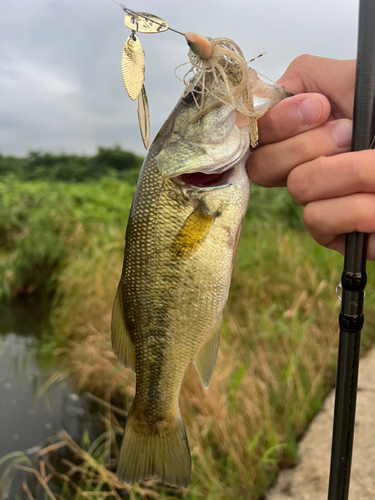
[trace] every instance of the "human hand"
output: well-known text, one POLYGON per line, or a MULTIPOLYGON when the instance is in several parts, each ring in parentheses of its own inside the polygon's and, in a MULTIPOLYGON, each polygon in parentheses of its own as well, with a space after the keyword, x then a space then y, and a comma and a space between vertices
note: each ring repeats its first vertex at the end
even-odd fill
POLYGON ((249 178, 257 184, 266 187, 287 186, 291 197, 304 208, 304 221, 313 238, 320 244, 344 253, 345 243, 345 233, 357 231, 370 233, 367 256, 368 260, 375 260, 375 150, 350 153, 355 76, 355 61, 340 61, 309 56, 302 56, 293 61, 278 83, 295 95, 279 103, 258 121, 260 141, 260 147, 254 150, 248 161, 249 178))

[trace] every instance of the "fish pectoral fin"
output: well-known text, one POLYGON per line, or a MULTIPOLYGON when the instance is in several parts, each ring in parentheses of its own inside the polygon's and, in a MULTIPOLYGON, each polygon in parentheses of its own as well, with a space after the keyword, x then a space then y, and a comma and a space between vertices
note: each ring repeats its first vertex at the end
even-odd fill
POLYGON ((215 330, 213 334, 203 347, 198 355, 194 361, 195 366, 198 373, 201 379, 204 389, 209 387, 214 370, 217 358, 219 344, 220 334, 221 318, 220 320, 219 326, 215 328, 215 330))
POLYGON ((122 292, 121 287, 121 281, 120 283, 117 292, 112 311, 111 330, 112 349, 121 363, 126 367, 134 371, 135 371, 135 347, 130 335, 130 333, 126 326, 123 308, 122 292))
POLYGON ((172 260, 187 259, 196 252, 207 236, 216 218, 217 214, 209 214, 205 209, 203 204, 200 204, 189 216, 175 238, 171 246, 172 260))

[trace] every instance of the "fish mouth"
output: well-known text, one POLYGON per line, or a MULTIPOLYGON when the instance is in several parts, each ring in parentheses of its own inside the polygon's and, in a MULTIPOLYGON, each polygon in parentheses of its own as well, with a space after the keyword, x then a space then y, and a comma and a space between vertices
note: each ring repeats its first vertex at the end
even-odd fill
POLYGON ((178 178, 180 182, 186 185, 192 186, 200 188, 218 188, 226 186, 230 184, 229 180, 232 173, 233 168, 217 174, 213 173, 207 174, 203 172, 197 172, 185 174, 180 175, 178 178))
POLYGON ((248 149, 241 157, 239 161, 235 164, 223 171, 221 169, 216 173, 202 171, 183 174, 171 179, 177 184, 186 188, 195 188, 201 191, 210 191, 228 187, 238 181, 239 176, 241 177, 243 172, 245 169, 246 162, 250 154, 250 149, 248 149))

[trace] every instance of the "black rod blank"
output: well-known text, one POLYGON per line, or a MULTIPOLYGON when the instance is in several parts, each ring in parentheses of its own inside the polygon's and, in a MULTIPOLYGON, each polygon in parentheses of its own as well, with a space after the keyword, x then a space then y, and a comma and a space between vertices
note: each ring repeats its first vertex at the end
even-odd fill
MULTIPOLYGON (((339 319, 340 331, 336 390, 328 500, 348 500, 352 456, 358 375, 360 344, 360 336, 364 320, 363 313, 363 300, 366 283, 366 252, 368 235, 362 233, 354 232, 346 236, 344 267, 342 278, 342 306, 339 319)), ((357 62, 353 122, 352 151, 358 151, 372 148, 375 131, 375 0, 360 0, 359 17, 357 62)))

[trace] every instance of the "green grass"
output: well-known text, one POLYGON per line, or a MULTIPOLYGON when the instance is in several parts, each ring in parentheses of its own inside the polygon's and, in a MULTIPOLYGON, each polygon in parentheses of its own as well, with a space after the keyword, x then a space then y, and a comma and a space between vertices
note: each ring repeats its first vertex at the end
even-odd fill
MULTIPOLYGON (((113 227, 125 227, 132 196, 134 191, 134 183, 120 182, 113 178, 104 178, 99 181, 76 184, 57 182, 50 183, 45 181, 29 182, 19 181, 16 177, 8 176, 0 184, 0 300, 35 292, 54 292, 58 286, 59 275, 69 262, 72 252, 77 251, 85 252, 88 238, 96 238, 99 232, 104 240, 100 244, 107 240, 106 225, 109 233, 113 227)), ((133 170, 129 175, 134 178, 133 170)))
MULTIPOLYGON (((260 500, 274 480, 279 469, 295 462, 298 441, 334 383, 338 326, 339 302, 334 291, 340 280, 343 262, 342 256, 318 246, 303 227, 301 211, 282 189, 267 190, 254 187, 240 242, 228 304, 225 311, 218 361, 210 388, 203 390, 194 369, 189 366, 182 389, 181 405, 193 458, 192 484, 181 496, 190 500, 222 498, 260 500)), ((128 410, 134 393, 134 374, 119 365, 110 347, 110 315, 122 264, 125 226, 135 184, 106 177, 96 182, 78 184, 53 182, 22 182, 12 177, 0 184, 0 224, 2 280, 0 287, 3 298, 33 291, 54 292, 50 334, 45 336, 39 350, 42 356, 72 378, 79 389, 90 391, 98 397, 116 402, 128 410)), ((363 352, 374 342, 374 292, 369 288, 366 298, 366 320, 363 335, 363 352)), ((105 469, 104 451, 116 461, 118 449, 113 439, 111 450, 102 441, 83 449, 105 469)), ((120 438, 121 430, 114 413, 110 412, 109 420, 115 435, 120 438)), ((149 483, 155 499, 171 495, 153 483, 149 483)), ((99 484, 88 480, 78 486, 88 491, 99 484)), ((129 489, 135 499, 141 496, 139 487, 129 489)), ((88 470, 93 466, 88 455, 86 459, 88 470)), ((65 496, 70 486, 65 484, 65 496)))

